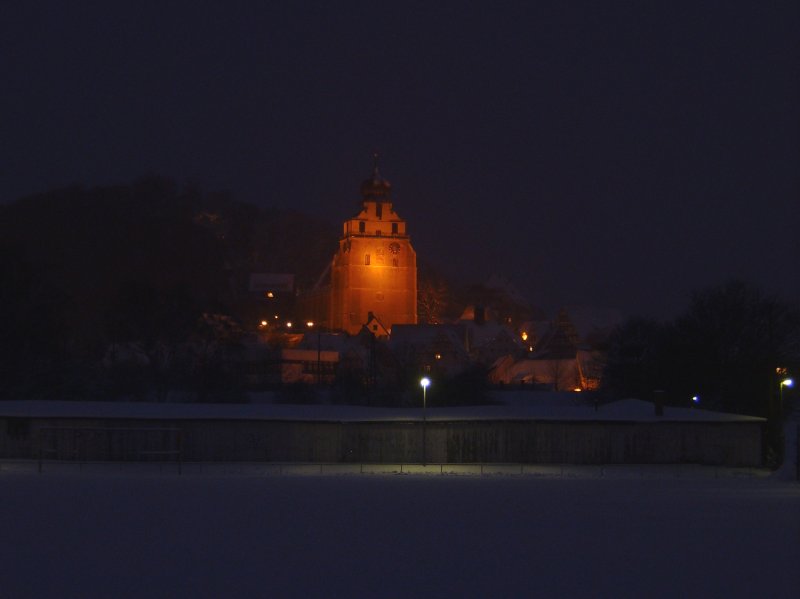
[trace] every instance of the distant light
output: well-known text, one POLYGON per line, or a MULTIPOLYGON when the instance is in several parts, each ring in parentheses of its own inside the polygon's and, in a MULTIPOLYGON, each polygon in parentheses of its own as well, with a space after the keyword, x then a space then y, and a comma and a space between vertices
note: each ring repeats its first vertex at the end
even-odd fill
POLYGON ((436 353, 435 355, 435 359, 438 360, 440 360, 442 356, 441 355, 440 353, 436 353))
POLYGON ((275 314, 274 316, 274 320, 275 319, 277 320, 279 317, 279 315, 275 314))
POLYGON ((697 403, 699 403, 700 399, 699 396, 695 395, 693 396, 692 397, 692 402, 697 403))
POLYGON ((575 392, 582 392, 582 389, 580 387, 576 387, 572 390, 575 392))
POLYGON ((265 320, 261 320, 260 324, 262 327, 266 327, 268 324, 269 323, 265 320))
POLYGON ((313 321, 309 321, 305 324, 310 328, 313 327, 315 323, 313 321))
POLYGON ((534 349, 532 345, 528 347, 528 351, 533 353, 534 349))
POLYGON ((785 379, 780 382, 780 386, 791 387, 793 387, 794 381, 793 383, 793 379, 789 378, 785 379))
POLYGON ((430 379, 426 377, 424 377, 420 380, 420 384, 423 388, 427 388, 431 383, 430 379))
POLYGON ((267 293, 266 291, 266 297, 270 298, 274 298, 274 293, 272 291, 268 291, 267 293))
POLYGON ((523 341, 527 341, 528 337, 528 336, 527 332, 523 331, 521 334, 521 337, 523 341))
POLYGON ((291 321, 290 321, 286 323, 287 328, 291 328, 293 326, 291 321))

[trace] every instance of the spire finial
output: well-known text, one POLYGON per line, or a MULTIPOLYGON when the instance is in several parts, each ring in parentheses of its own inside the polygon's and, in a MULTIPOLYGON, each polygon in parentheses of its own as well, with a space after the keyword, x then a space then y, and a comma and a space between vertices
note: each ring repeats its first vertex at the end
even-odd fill
POLYGON ((378 169, 379 155, 378 151, 373 151, 373 180, 380 181, 380 174, 378 169))

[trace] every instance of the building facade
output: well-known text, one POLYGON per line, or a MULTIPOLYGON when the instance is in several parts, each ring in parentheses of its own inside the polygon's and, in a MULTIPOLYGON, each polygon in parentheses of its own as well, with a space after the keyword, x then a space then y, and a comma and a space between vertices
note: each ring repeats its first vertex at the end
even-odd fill
POLYGON ((331 266, 329 316, 330 327, 356 335, 365 324, 378 336, 385 335, 396 324, 415 324, 417 320, 417 278, 416 255, 410 241, 405 221, 394 211, 390 183, 381 177, 376 164, 371 178, 363 182, 361 188, 361 210, 357 215, 344 223, 342 236, 331 266))

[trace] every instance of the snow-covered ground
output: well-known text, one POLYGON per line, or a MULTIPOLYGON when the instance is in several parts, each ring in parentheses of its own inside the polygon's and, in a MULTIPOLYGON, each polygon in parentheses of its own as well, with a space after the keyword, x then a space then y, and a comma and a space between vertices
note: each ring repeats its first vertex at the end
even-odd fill
POLYGON ((523 476, 454 477, 386 475, 342 476, 225 476, 137 473, 112 474, 47 472, 41 475, 0 470, 0 597, 12 599, 31 597, 493 597, 800 597, 800 484, 765 478, 546 478, 523 476))

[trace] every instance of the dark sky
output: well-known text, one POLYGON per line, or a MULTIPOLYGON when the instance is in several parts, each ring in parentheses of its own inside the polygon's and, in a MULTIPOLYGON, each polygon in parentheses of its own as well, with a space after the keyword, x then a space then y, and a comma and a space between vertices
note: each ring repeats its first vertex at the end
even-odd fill
POLYGON ((70 2, 58 1, 0 3, 0 197, 2 201, 72 183, 91 185, 129 182, 147 173, 158 173, 264 205, 296 207, 336 223, 355 214, 359 183, 369 174, 373 149, 381 152, 381 171, 394 185, 396 210, 407 220, 418 255, 445 271, 468 280, 481 280, 495 273, 509 277, 533 302, 550 308, 567 303, 619 308, 628 313, 670 317, 686 306, 690 290, 739 276, 790 299, 800 296, 798 229, 800 98, 798 82, 800 11, 798 2, 429 2, 190 2, 70 2))

